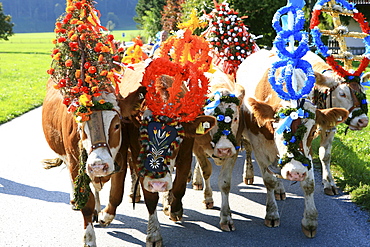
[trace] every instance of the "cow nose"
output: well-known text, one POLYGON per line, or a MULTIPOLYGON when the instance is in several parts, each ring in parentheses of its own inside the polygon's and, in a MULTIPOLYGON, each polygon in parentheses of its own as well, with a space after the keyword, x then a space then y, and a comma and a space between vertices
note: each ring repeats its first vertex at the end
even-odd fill
POLYGON ((92 164, 88 164, 87 167, 88 170, 90 174, 92 174, 94 176, 106 176, 109 168, 109 165, 106 163, 102 163, 101 161, 97 161, 92 164))
POLYGON ((231 148, 218 148, 217 151, 218 154, 216 155, 220 157, 230 156, 231 154, 231 148))
POLYGON ((150 181, 148 182, 148 186, 150 190, 150 191, 155 192, 166 192, 167 190, 167 184, 168 184, 167 182, 159 181, 150 181))
POLYGON ((359 119, 358 122, 358 126, 363 128, 367 126, 368 124, 368 120, 366 119, 359 119))
POLYGON ((288 172, 287 175, 287 179, 293 181, 303 181, 305 178, 307 174, 305 173, 307 172, 302 173, 298 172, 288 172))

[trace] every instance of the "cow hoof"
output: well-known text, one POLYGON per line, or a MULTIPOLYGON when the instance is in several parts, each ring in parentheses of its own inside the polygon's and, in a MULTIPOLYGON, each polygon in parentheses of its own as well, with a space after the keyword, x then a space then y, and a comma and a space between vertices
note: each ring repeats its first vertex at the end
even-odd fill
POLYGON ((252 178, 244 178, 244 183, 247 185, 253 185, 254 181, 254 180, 253 176, 252 178))
POLYGON ((99 213, 98 217, 98 219, 99 217, 98 222, 101 227, 105 227, 109 225, 113 220, 115 216, 110 214, 103 211, 99 213))
POLYGON ((264 222, 264 224, 268 227, 278 227, 280 224, 280 219, 272 220, 265 219, 264 222))
POLYGON ((222 231, 228 231, 226 232, 235 231, 236 228, 235 227, 232 221, 225 223, 220 223, 220 227, 222 231))
POLYGON ((134 203, 132 202, 139 203, 141 199, 141 196, 135 196, 134 198, 133 194, 130 194, 129 197, 129 203, 134 203))
POLYGON ((163 244, 162 240, 160 240, 158 241, 153 242, 147 241, 146 243, 146 247, 162 247, 163 245, 163 244))
POLYGON ((182 220, 183 213, 183 209, 181 209, 177 212, 171 212, 170 215, 170 219, 173 221, 178 222, 182 220))
POLYGON ((193 184, 193 189, 196 190, 203 190, 203 184, 193 184))
POLYGON ((339 194, 338 189, 334 186, 330 187, 332 188, 324 188, 324 193, 327 195, 332 196, 337 195, 339 194))
POLYGON ((314 229, 309 229, 305 228, 302 224, 302 230, 305 236, 309 238, 314 238, 316 234, 317 230, 316 228, 314 229))
POLYGON ((283 193, 275 193, 274 196, 275 194, 275 199, 279 201, 281 200, 285 200, 286 199, 286 195, 285 192, 283 193))
POLYGON ((213 200, 209 201, 205 200, 204 202, 203 200, 204 207, 207 209, 212 209, 214 206, 214 201, 213 200))

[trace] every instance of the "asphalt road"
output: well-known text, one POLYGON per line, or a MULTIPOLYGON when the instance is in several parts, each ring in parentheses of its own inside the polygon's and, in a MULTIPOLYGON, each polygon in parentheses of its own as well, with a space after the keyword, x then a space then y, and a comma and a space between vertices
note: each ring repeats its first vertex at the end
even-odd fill
MULTIPOLYGON (((370 246, 370 229, 369 214, 361 210, 348 200, 348 196, 343 194, 334 198, 323 195, 320 176, 316 171, 316 185, 315 200, 319 215, 319 224, 316 238, 310 239, 306 238, 301 231, 301 221, 303 210, 303 199, 299 183, 293 184, 286 180, 287 200, 278 202, 281 216, 281 225, 277 228, 266 228, 263 223, 265 211, 265 189, 257 166, 255 166, 256 176, 254 185, 250 186, 243 184, 242 175, 243 153, 234 169, 230 200, 236 232, 222 232, 219 228, 219 208, 221 204, 221 198, 217 185, 218 167, 215 167, 212 179, 212 187, 214 191, 215 209, 208 210, 202 208, 203 192, 191 189, 190 183, 184 198, 184 217, 182 223, 174 223, 163 214, 161 204, 158 205, 158 214, 165 246, 170 247, 243 246, 370 246)), ((67 169, 60 167, 44 171, 40 162, 43 158, 55 158, 54 154, 46 144, 41 127, 41 108, 38 108, 8 123, 0 125, 0 150, 1 154, 0 169, 0 247, 7 246, 17 247, 22 246, 40 247, 61 246, 82 246, 83 226, 82 213, 71 210, 69 203, 69 194, 71 190, 67 169)), ((115 220, 108 228, 95 227, 98 247, 131 246, 145 246, 146 230, 148 214, 144 203, 136 204, 135 211, 129 201, 126 193, 115 220)), ((103 190, 101 197, 102 204, 106 205, 108 198, 109 184, 103 190)))

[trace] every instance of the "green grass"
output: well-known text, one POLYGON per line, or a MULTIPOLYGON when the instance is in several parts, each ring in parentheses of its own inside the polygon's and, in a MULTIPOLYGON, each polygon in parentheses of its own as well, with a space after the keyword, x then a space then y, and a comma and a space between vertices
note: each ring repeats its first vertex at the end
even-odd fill
MULTIPOLYGON (((338 127, 338 132, 335 136, 332 149, 331 170, 338 186, 343 190, 350 193, 352 201, 362 207, 363 209, 370 210, 370 147, 369 143, 370 139, 370 126, 360 131, 354 131, 348 130, 346 135, 345 132, 347 125, 341 123, 338 127)), ((318 155, 319 142, 319 138, 313 141, 313 146, 314 154, 313 156, 316 169, 321 169, 321 166, 318 155)), ((367 93, 367 99, 370 99, 370 90, 367 93)))
MULTIPOLYGON (((48 78, 46 71, 49 67, 51 62, 50 52, 54 46, 51 42, 55 35, 52 31, 49 33, 20 33, 10 37, 8 41, 0 40, 0 124, 4 123, 20 115, 41 105, 45 94, 46 82, 48 78)), ((140 31, 136 30, 118 30, 111 33, 119 40, 129 41, 138 35, 140 35, 140 31), (125 37, 121 37, 124 31, 125 37)))

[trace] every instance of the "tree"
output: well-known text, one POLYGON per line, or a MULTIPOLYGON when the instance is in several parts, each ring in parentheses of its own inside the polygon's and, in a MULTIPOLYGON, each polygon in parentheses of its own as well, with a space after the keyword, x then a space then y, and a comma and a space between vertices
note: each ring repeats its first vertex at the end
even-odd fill
POLYGON ((162 29, 163 30, 170 32, 172 30, 176 31, 178 30, 177 25, 179 23, 181 16, 182 9, 181 4, 185 1, 183 0, 179 0, 181 1, 175 0, 167 0, 162 12, 162 17, 161 21, 162 29))
POLYGON ((0 39, 8 40, 8 37, 12 36, 14 34, 12 29, 14 25, 11 21, 11 16, 9 15, 5 15, 3 11, 3 7, 1 2, 0 5, 0 39))
POLYGON ((138 28, 141 29, 147 30, 149 31, 147 26, 143 25, 149 23, 153 24, 150 28, 154 28, 153 32, 156 33, 162 29, 161 22, 162 15, 161 14, 162 11, 164 6, 165 6, 166 2, 165 0, 138 0, 138 2, 135 9, 137 14, 134 18, 135 22, 139 23, 137 24, 138 28), (152 20, 148 20, 149 16, 154 19, 152 20))

